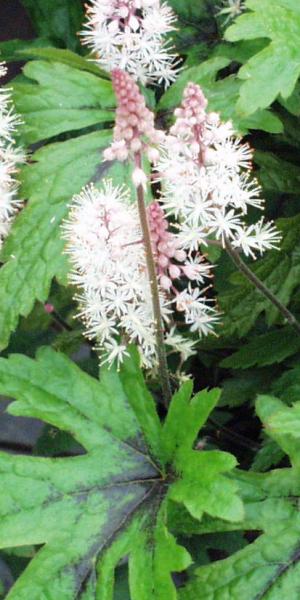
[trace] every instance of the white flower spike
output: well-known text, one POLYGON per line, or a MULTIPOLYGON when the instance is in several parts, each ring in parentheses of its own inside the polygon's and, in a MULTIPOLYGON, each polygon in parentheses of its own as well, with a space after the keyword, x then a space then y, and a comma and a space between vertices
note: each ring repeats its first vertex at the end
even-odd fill
MULTIPOLYGON (((70 256, 73 267, 70 281, 80 288, 80 293, 76 298, 81 306, 79 315, 85 324, 87 338, 96 340, 96 348, 100 354, 102 363, 107 362, 120 364, 127 352, 128 343, 133 342, 138 345, 144 366, 151 369, 157 365, 156 342, 151 293, 144 248, 137 207, 129 201, 129 189, 122 187, 113 187, 112 181, 104 181, 100 190, 90 185, 73 198, 69 219, 63 224, 64 236, 67 241, 66 251, 70 256)), ((218 316, 211 302, 205 298, 203 289, 199 287, 210 274, 209 267, 201 257, 187 257, 176 234, 169 232, 164 214, 157 201, 148 206, 148 217, 159 285, 161 311, 166 342, 175 352, 179 349, 179 337, 171 323, 175 308, 181 312, 182 324, 201 335, 212 333, 214 323, 218 321, 218 316), (178 283, 180 288, 187 286, 182 292, 177 290, 178 283)), ((182 346, 182 356, 192 355, 193 344, 182 346)))
POLYGON ((248 144, 244 144, 235 137, 231 122, 222 123, 218 114, 206 112, 207 101, 198 85, 191 83, 186 86, 181 107, 175 110, 175 122, 161 144, 161 156, 157 164, 157 178, 161 183, 163 190, 161 201, 167 213, 175 216, 180 222, 179 237, 185 250, 189 252, 194 251, 200 246, 214 240, 225 246, 226 240, 252 258, 268 249, 276 248, 281 238, 279 233, 272 223, 264 223, 262 219, 254 225, 248 225, 245 220, 249 207, 263 208, 259 185, 250 175, 252 167, 252 152, 248 144))
MULTIPOLYGON (((3 241, 9 232, 12 221, 16 213, 22 205, 22 201, 17 197, 18 188, 18 184, 14 176, 18 170, 18 164, 24 162, 25 158, 21 150, 14 146, 13 137, 16 129, 20 122, 19 118, 14 112, 9 91, 6 89, 0 89, 0 249, 3 241)), ((4 63, 0 63, 0 78, 6 74, 6 68, 4 63)))

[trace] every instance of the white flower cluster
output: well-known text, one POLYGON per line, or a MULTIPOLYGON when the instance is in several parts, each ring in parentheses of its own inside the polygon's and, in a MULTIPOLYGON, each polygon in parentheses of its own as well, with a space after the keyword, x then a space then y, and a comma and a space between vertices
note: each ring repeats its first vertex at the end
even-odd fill
MULTIPOLYGON (((91 185, 83 189, 79 195, 74 196, 68 220, 63 225, 63 234, 67 242, 66 251, 70 257, 73 268, 70 278, 71 282, 80 288, 80 293, 76 298, 80 305, 79 317, 84 321, 87 338, 96 340, 96 348, 100 354, 102 363, 107 362, 120 364, 127 352, 127 345, 132 342, 138 345, 144 367, 153 368, 157 365, 156 340, 151 291, 137 206, 130 203, 130 190, 124 187, 113 187, 111 180, 104 180, 100 191, 91 185)), ((179 278, 181 274, 189 280, 188 286, 178 293, 173 283, 171 289, 165 289, 159 285, 161 312, 166 344, 172 352, 180 352, 183 360, 194 353, 194 342, 177 333, 172 323, 172 317, 174 306, 183 316, 182 324, 186 323, 191 330, 205 335, 212 332, 214 322, 218 320, 215 309, 205 297, 199 286, 209 274, 207 265, 200 260, 186 260, 186 254, 177 247, 176 240, 172 239, 170 243, 166 240, 160 242, 161 254, 155 254, 155 260, 161 263, 163 257, 168 258, 169 276, 174 275, 174 279, 179 278), (178 260, 177 267, 170 262, 171 258, 178 260)), ((150 233, 158 239, 158 227, 150 233)))
POLYGON ((260 197, 260 188, 256 180, 251 177, 252 152, 249 146, 236 139, 231 122, 221 123, 218 113, 206 113, 207 102, 200 88, 191 82, 184 91, 184 99, 180 108, 175 110, 175 123, 171 128, 162 145, 161 157, 157 164, 158 178, 162 182, 163 191, 161 199, 167 214, 174 214, 180 221, 180 237, 184 248, 189 251, 196 250, 200 244, 207 244, 213 239, 224 246, 227 240, 236 248, 255 258, 255 253, 262 253, 266 250, 277 247, 281 235, 271 222, 264 222, 262 217, 257 223, 248 225, 245 221, 249 206, 263 209, 263 202, 260 197))
MULTIPOLYGON (((0 88, 0 248, 4 239, 8 234, 12 220, 22 203, 17 196, 18 185, 14 177, 18 166, 24 159, 23 153, 13 145, 13 137, 16 128, 20 122, 18 117, 15 113, 12 105, 9 91, 0 88)), ((4 64, 0 62, 0 78, 6 74, 6 68, 4 64)))
MULTIPOLYGON (((107 361, 120 363, 125 355, 128 343, 135 342, 140 348, 144 365, 148 367, 156 363, 155 332, 150 287, 137 208, 129 202, 129 189, 122 187, 113 187, 111 180, 105 180, 100 191, 92 186, 87 187, 78 195, 73 198, 69 219, 63 226, 64 236, 68 242, 67 247, 74 269, 70 280, 81 289, 81 293, 77 298, 81 307, 80 317, 85 321, 87 337, 97 340, 97 348, 102 356, 102 363, 107 361)), ((164 295, 161 293, 161 309, 163 317, 167 318, 169 311, 164 295)))
POLYGON ((88 18, 85 30, 81 32, 83 43, 89 46, 97 56, 97 61, 100 66, 109 72, 116 68, 129 72, 134 78, 143 84, 150 83, 163 83, 167 86, 176 79, 177 57, 169 43, 165 41, 164 36, 174 29, 175 15, 165 2, 161 6, 159 0, 92 0, 87 12, 88 18))

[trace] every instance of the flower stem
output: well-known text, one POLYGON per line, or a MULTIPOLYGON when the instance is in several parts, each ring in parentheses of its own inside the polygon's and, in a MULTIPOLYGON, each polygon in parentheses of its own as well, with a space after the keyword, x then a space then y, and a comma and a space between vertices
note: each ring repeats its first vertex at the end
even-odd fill
MULTIPOLYGON (((139 214, 142 231, 145 250, 147 267, 148 270, 151 292, 153 312, 155 324, 156 342, 156 346, 158 361, 158 367, 165 408, 168 408, 172 394, 169 376, 164 338, 158 284, 156 271, 156 267, 153 255, 150 233, 148 223, 147 213, 144 198, 144 191, 142 185, 137 186, 137 197, 139 214)), ((136 166, 141 167, 141 157, 138 153, 135 158, 136 166)))
POLYGON ((271 303, 275 306, 288 322, 298 333, 300 336, 300 323, 295 317, 286 307, 264 284, 249 268, 242 259, 239 254, 232 246, 228 239, 225 239, 225 248, 227 253, 235 265, 245 276, 265 297, 269 299, 271 303))

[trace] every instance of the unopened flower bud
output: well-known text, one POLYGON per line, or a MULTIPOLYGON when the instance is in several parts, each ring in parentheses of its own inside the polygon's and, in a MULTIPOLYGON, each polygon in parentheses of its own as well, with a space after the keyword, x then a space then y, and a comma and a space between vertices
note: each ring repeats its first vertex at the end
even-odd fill
POLYGON ((147 177, 145 173, 141 168, 137 167, 133 170, 132 176, 132 180, 135 187, 137 188, 141 185, 145 191, 146 190, 147 182, 147 177))

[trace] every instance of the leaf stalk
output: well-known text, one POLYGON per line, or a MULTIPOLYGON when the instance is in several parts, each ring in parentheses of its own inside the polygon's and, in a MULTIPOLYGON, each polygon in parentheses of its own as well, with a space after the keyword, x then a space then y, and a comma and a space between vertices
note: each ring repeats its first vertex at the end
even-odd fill
POLYGON ((270 290, 251 270, 246 264, 243 260, 239 254, 233 247, 228 239, 225 239, 225 248, 227 253, 239 271, 243 273, 244 275, 257 289, 262 294, 275 306, 288 322, 297 332, 300 336, 300 323, 296 318, 287 308, 270 290))

